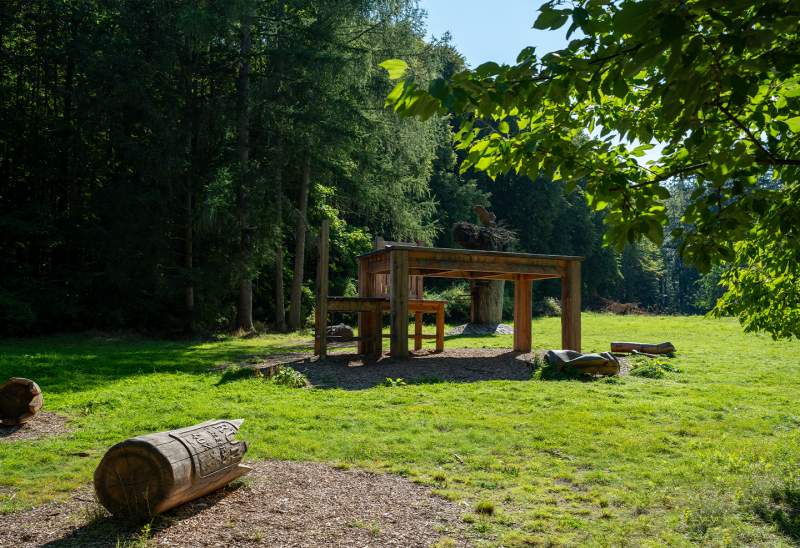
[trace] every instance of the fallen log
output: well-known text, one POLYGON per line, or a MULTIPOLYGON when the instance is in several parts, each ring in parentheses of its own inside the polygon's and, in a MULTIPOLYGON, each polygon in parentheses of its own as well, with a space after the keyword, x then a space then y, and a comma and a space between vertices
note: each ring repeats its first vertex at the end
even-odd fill
POLYGON ((630 342, 611 342, 611 352, 633 352, 634 350, 639 352, 651 354, 667 354, 675 352, 675 346, 670 342, 665 342, 657 344, 630 342))
POLYGON ((43 398, 41 390, 37 383, 29 379, 17 377, 13 377, 0 386, 0 424, 13 426, 23 424, 29 421, 36 415, 43 405, 43 398))
POLYGON ((116 516, 136 520, 146 519, 221 488, 252 469, 239 463, 247 449, 247 442, 234 440, 244 419, 232 420, 214 420, 181 429, 135 437, 119 443, 108 450, 94 473, 95 490, 102 505, 116 516))
POLYGON ((619 362, 614 356, 609 353, 592 354, 585 354, 571 350, 551 350, 546 353, 545 357, 550 364, 556 366, 560 369, 569 368, 585 374, 592 375, 611 376, 619 374, 620 368, 619 362))

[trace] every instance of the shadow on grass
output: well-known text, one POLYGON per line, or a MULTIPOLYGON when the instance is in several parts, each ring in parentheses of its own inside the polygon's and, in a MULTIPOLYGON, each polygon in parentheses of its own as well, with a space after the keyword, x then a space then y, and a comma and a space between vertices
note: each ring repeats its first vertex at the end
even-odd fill
POLYGON ((534 379, 547 380, 592 380, 585 375, 563 372, 547 364, 531 363, 529 354, 498 349, 495 355, 468 355, 469 350, 459 350, 457 354, 422 352, 410 355, 408 359, 395 359, 385 355, 377 360, 370 360, 354 354, 330 355, 322 361, 313 356, 287 361, 286 365, 304 374, 313 386, 319 388, 338 388, 348 390, 361 390, 383 385, 396 386, 402 384, 408 385, 450 383, 467 383, 497 380, 526 381, 534 379))
POLYGON ((772 488, 769 492, 766 501, 757 505, 756 512, 763 521, 775 525, 779 531, 796 542, 800 540, 800 482, 795 481, 772 488))
MULTIPOLYGON (((210 368, 225 361, 238 362, 254 356, 244 353, 241 347, 221 345, 208 347, 207 341, 114 340, 103 338, 66 338, 55 337, 46 339, 14 340, 0 341, 0 382, 7 377, 16 376, 34 379, 46 393, 78 392, 123 378, 156 373, 172 373, 207 374, 210 368)), ((263 352, 258 352, 255 357, 264 357, 280 352, 307 351, 311 347, 304 343, 294 342, 289 344, 265 346, 263 352)))
POLYGON ((244 486, 243 482, 235 481, 226 487, 203 497, 182 505, 166 513, 154 517, 151 522, 147 523, 128 521, 110 516, 98 507, 96 517, 87 523, 71 531, 61 538, 50 541, 41 546, 70 547, 93 546, 103 547, 134 546, 148 546, 152 544, 151 537, 162 530, 168 529, 172 524, 192 517, 211 508, 227 496, 244 486))

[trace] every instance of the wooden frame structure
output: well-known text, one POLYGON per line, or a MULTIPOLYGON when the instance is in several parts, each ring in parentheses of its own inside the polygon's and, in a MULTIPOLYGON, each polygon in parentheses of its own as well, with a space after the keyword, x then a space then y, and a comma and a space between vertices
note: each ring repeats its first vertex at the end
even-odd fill
MULTIPOLYGON (((317 272, 314 354, 322 357, 326 356, 329 341, 357 342, 359 353, 377 358, 382 355, 382 313, 391 310, 388 276, 375 275, 372 279, 372 296, 344 297, 328 297, 329 230, 330 222, 326 219, 321 223, 317 272), (329 336, 327 332, 328 315, 333 312, 348 313, 358 313, 359 336, 345 339, 329 336)), ((408 311, 415 314, 415 350, 422 349, 422 339, 436 339, 436 352, 442 352, 444 348, 444 330, 445 300, 423 300, 423 276, 409 277, 407 297, 408 311), (422 333, 422 316, 427 313, 436 315, 436 335, 426 335, 422 333)))
MULTIPOLYGON (((389 307, 391 319, 391 357, 404 357, 408 356, 408 318, 411 305, 408 292, 409 276, 416 276, 514 281, 515 286, 515 310, 514 351, 528 352, 532 349, 531 305, 533 280, 560 279, 562 290, 562 348, 580 351, 581 344, 580 295, 581 282, 580 257, 422 247, 402 245, 388 245, 381 249, 359 256, 359 296, 374 297, 378 289, 377 275, 389 274, 389 307)), ((368 318, 361 328, 371 332, 368 318)))

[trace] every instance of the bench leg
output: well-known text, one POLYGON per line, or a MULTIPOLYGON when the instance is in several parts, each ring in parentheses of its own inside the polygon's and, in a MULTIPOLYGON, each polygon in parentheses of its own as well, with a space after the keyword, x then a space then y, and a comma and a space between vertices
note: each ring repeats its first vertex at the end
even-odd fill
POLYGON ((370 322, 372 329, 372 336, 369 347, 369 355, 378 358, 382 357, 382 309, 379 304, 370 314, 371 318, 370 322))
POLYGON ((422 312, 415 312, 415 329, 414 348, 416 352, 422 349, 422 338, 423 320, 423 316, 422 312))
POLYGON ((436 313, 436 352, 444 352, 444 338, 445 316, 445 308, 443 304, 438 307, 436 313))

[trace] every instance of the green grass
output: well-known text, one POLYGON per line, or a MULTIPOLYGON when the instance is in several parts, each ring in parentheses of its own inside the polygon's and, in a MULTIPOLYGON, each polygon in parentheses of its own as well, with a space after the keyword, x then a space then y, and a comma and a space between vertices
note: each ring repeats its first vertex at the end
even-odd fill
MULTIPOLYGON (((58 337, 0 341, 0 379, 12 375, 35 378, 44 391, 46 409, 70 417, 72 432, 62 437, 28 442, 0 442, 0 511, 8 512, 61 497, 87 482, 106 448, 129 436, 179 427, 213 418, 246 418, 240 437, 250 443, 249 459, 313 460, 396 473, 429 486, 434 492, 464 503, 464 521, 478 539, 489 544, 522 545, 539 542, 649 545, 705 543, 714 545, 791 544, 800 541, 800 342, 774 342, 767 337, 743 334, 736 321, 685 317, 620 317, 584 314, 584 350, 606 350, 610 340, 673 341, 679 352, 671 362, 679 371, 590 382, 578 380, 544 380, 535 372, 529 381, 452 382, 392 384, 361 390, 291 388, 242 375, 225 378, 211 366, 300 348, 310 337, 271 336, 200 343, 82 337, 58 337)), ((558 319, 534 320, 534 341, 538 348, 558 347, 560 334, 558 319)), ((448 347, 511 347, 511 336, 449 339, 448 347)))

